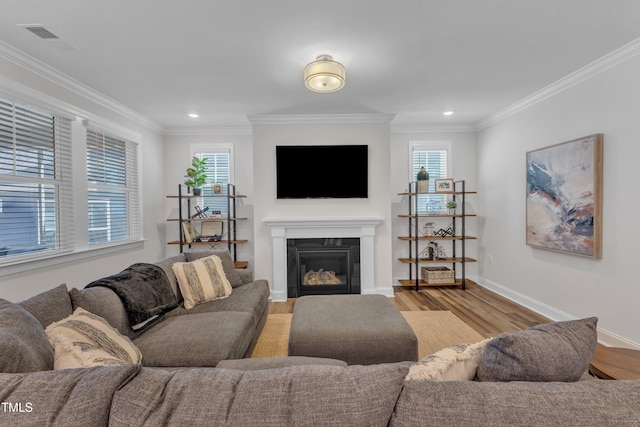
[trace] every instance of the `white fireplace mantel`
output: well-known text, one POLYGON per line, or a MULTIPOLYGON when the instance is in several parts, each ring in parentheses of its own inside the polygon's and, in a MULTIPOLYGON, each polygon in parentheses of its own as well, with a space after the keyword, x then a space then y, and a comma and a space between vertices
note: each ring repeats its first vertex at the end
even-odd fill
POLYGON ((263 223, 270 228, 273 252, 273 284, 271 296, 273 301, 287 301, 287 239, 308 238, 360 238, 361 288, 361 294, 375 294, 374 265, 374 242, 376 226, 383 221, 383 217, 365 216, 367 217, 314 217, 292 218, 268 217, 263 219, 263 223))

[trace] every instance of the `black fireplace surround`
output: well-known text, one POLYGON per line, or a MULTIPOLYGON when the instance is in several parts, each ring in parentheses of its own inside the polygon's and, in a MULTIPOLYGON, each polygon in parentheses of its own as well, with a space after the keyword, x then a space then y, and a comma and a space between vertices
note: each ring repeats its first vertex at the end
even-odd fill
POLYGON ((305 239, 287 239, 287 291, 289 299, 307 295, 350 294, 360 294, 360 238, 307 238, 305 239))

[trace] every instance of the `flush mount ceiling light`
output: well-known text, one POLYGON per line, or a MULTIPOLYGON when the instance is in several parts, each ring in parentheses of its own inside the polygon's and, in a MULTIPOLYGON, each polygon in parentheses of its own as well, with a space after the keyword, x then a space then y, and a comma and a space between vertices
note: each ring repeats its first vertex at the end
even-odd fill
POLYGON ((336 61, 329 55, 319 55, 316 60, 308 64, 304 70, 304 82, 306 87, 311 91, 325 93, 338 91, 344 86, 346 75, 344 66, 336 61))
POLYGON ((454 111, 450 110, 448 111, 443 112, 443 115, 448 116, 450 116, 454 114, 454 111))

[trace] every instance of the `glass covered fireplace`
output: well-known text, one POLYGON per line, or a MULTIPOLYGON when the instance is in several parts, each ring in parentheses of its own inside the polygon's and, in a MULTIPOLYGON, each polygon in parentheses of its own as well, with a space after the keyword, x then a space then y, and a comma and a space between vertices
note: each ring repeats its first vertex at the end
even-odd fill
POLYGON ((288 256, 287 267, 288 275, 287 279, 288 297, 297 297, 307 295, 315 295, 360 293, 360 238, 310 238, 308 239, 287 239, 287 250, 288 256))

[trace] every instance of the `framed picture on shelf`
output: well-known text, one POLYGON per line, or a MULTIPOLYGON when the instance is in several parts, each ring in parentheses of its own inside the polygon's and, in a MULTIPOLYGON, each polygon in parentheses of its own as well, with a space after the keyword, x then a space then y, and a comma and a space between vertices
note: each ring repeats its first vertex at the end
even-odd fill
POLYGON ((438 193, 450 193, 454 191, 454 180, 452 179, 436 179, 435 182, 435 192, 438 193))
POLYGON ((602 210, 602 190, 603 134, 595 134, 526 153, 527 171, 526 214, 526 242, 529 246, 593 258, 601 258, 602 210))
POLYGON ((182 224, 183 238, 183 242, 186 243, 191 243, 194 241, 195 235, 193 228, 191 223, 187 222, 183 222, 182 224))

